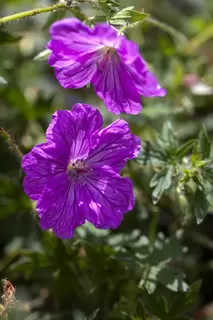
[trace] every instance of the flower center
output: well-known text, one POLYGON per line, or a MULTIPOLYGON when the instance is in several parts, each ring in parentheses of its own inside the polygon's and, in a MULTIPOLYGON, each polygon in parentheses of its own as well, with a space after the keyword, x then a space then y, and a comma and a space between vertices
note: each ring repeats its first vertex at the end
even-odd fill
POLYGON ((90 169, 87 165, 85 161, 86 160, 80 159, 76 159, 78 160, 72 161, 70 162, 67 168, 67 172, 70 178, 76 178, 80 175, 79 174, 88 172, 90 169))
POLYGON ((100 57, 99 61, 97 61, 98 66, 100 70, 104 70, 105 67, 107 63, 110 63, 115 64, 119 63, 119 57, 115 48, 106 46, 101 49, 100 50, 100 57))

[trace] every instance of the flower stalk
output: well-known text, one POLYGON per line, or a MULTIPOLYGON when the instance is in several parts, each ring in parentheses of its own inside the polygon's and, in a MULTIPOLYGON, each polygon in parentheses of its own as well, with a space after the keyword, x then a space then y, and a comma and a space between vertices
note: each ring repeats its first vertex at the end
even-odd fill
MULTIPOLYGON (((0 25, 5 23, 20 19, 24 18, 28 18, 39 14, 44 13, 50 12, 62 9, 66 9, 70 10, 71 9, 72 1, 67 0, 65 1, 61 1, 58 3, 57 4, 46 7, 39 8, 26 11, 14 14, 4 17, 0 18, 0 25)), ((95 1, 93 0, 79 0, 80 3, 87 2, 93 4, 95 4, 95 1)))
POLYGON ((0 18, 0 24, 1 24, 9 22, 23 18, 26 18, 30 17, 43 13, 54 11, 60 9, 65 9, 70 7, 65 3, 60 3, 46 7, 41 8, 33 9, 26 11, 14 14, 4 17, 0 18))
POLYGON ((0 128, 0 136, 2 136, 4 140, 8 143, 10 149, 14 152, 16 156, 20 159, 24 156, 23 155, 19 148, 15 143, 7 131, 4 130, 4 128, 0 128))

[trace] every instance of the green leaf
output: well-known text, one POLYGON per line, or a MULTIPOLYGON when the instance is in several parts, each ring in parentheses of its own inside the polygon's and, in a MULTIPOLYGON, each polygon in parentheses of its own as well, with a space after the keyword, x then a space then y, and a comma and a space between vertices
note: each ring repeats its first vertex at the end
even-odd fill
POLYGON ((175 136, 174 133, 174 129, 170 121, 166 121, 163 126, 162 133, 162 138, 165 140, 171 140, 172 137, 172 140, 175 136))
POLYGON ((188 286, 184 280, 184 278, 180 271, 175 269, 168 266, 167 266, 161 270, 158 274, 157 276, 157 280, 163 284, 165 286, 172 291, 176 292, 181 291, 187 291, 188 287, 188 286))
POLYGON ((166 158, 162 151, 161 150, 156 148, 152 145, 151 145, 149 141, 143 141, 143 147, 139 155, 136 160, 139 163, 143 163, 141 164, 145 165, 149 162, 153 164, 153 165, 157 164, 161 164, 165 163, 166 159, 166 158))
POLYGON ((187 311, 193 304, 196 299, 197 296, 200 289, 201 283, 201 281, 197 281, 190 286, 186 292, 180 292, 175 298, 172 303, 170 307, 170 315, 176 319, 181 319, 182 315, 181 314, 187 311))
POLYGON ((18 42, 22 37, 17 35, 13 35, 8 33, 4 31, 0 31, 0 45, 2 45, 18 42))
POLYGON ((198 146, 200 154, 201 152, 202 158, 203 159, 205 159, 209 157, 211 152, 211 142, 208 136, 207 130, 206 129, 204 125, 203 125, 199 133, 198 142, 198 146))
POLYGON ((196 140, 192 139, 194 140, 190 140, 185 143, 178 148, 175 155, 178 159, 182 159, 191 149, 193 149, 196 140))
POLYGON ((115 25, 124 25, 127 23, 135 23, 143 20, 150 16, 149 15, 142 12, 135 11, 133 6, 131 6, 126 8, 125 8, 119 12, 117 12, 112 18, 111 16, 110 23, 111 23, 115 25))
POLYGON ((165 190, 169 189, 172 183, 173 167, 174 166, 168 166, 167 168, 163 168, 162 170, 155 174, 150 183, 150 187, 155 187, 152 193, 153 205, 157 204, 160 199, 162 195, 165 190))
POLYGON ((6 85, 8 83, 6 79, 1 76, 0 77, 0 85, 6 85))
POLYGON ((39 61, 43 60, 47 60, 49 55, 50 55, 51 51, 52 50, 46 49, 42 51, 33 58, 33 60, 39 61))
POLYGON ((145 288, 150 293, 155 292, 157 285, 157 283, 161 283, 170 290, 174 292, 181 291, 186 291, 188 287, 187 283, 184 280, 184 276, 181 270, 172 266, 171 262, 174 262, 183 257, 184 251, 182 246, 180 240, 182 236, 182 231, 178 230, 171 238, 164 238, 163 234, 159 234, 152 246, 148 240, 143 244, 139 247, 137 247, 138 260, 141 262, 142 266, 143 274, 139 285, 141 288, 145 288), (143 253, 144 246, 146 250, 146 254, 143 253))
POLYGON ((170 121, 166 121, 163 126, 163 128, 161 134, 162 135, 157 136, 156 142, 160 149, 164 150, 164 153, 167 154, 167 158, 171 158, 175 153, 178 146, 178 141, 174 132, 174 129, 170 121))
POLYGON ((86 320, 94 320, 96 317, 100 309, 98 307, 90 316, 85 319, 86 320))
POLYGON ((207 214, 208 206, 209 206, 208 201, 205 194, 204 190, 201 190, 197 188, 197 189, 194 196, 194 202, 193 202, 195 210, 195 213, 197 224, 199 224, 203 221, 207 214))
POLYGON ((120 5, 120 1, 118 0, 99 0, 98 3, 99 7, 105 12, 106 16, 110 16, 115 13, 118 9, 120 5))
POLYGON ((150 294, 145 290, 143 290, 141 296, 142 296, 142 300, 148 312, 149 312, 153 315, 156 315, 159 319, 164 320, 172 320, 172 319, 168 317, 168 304, 167 300, 163 297, 155 294, 150 294))

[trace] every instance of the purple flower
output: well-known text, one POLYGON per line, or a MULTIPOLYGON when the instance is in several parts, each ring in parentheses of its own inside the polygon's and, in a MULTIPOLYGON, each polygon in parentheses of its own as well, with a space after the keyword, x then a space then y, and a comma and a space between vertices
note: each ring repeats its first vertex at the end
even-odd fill
POLYGON ((52 50, 49 59, 49 64, 54 67, 55 73, 58 80, 61 85, 66 88, 80 88, 91 82, 96 92, 104 101, 108 110, 116 114, 120 114, 122 112, 132 114, 138 114, 141 109, 140 94, 146 97, 163 96, 166 94, 165 89, 161 88, 153 74, 149 71, 146 63, 141 56, 137 45, 133 42, 126 39, 124 35, 119 35, 116 29, 107 24, 97 24, 94 28, 90 28, 75 18, 67 18, 52 24, 50 31, 52 39, 48 44, 48 48, 52 50))
POLYGON ((120 224, 125 213, 134 207, 134 199, 132 183, 130 179, 121 177, 119 171, 124 167, 127 160, 136 157, 140 149, 140 142, 139 138, 131 134, 127 122, 119 119, 105 128, 101 129, 103 122, 100 112, 86 104, 76 104, 71 111, 65 110, 56 111, 46 133, 46 142, 36 146, 27 154, 23 157, 22 166, 26 174, 23 184, 26 194, 33 200, 38 200, 36 208, 40 219, 41 228, 46 229, 52 228, 55 234, 61 238, 68 238, 73 236, 74 229, 81 225, 87 220, 99 229, 117 228, 120 224))

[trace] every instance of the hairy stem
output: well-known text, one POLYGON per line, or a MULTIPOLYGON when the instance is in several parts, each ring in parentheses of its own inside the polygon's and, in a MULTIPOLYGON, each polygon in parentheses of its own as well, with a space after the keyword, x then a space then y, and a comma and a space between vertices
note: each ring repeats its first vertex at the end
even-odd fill
POLYGON ((23 156, 23 155, 19 148, 15 143, 8 133, 9 132, 7 132, 2 128, 0 128, 0 134, 7 143, 8 143, 9 147, 20 160, 23 156))
POLYGON ((23 18, 27 18, 33 16, 43 13, 49 12, 60 9, 67 9, 70 7, 65 3, 60 3, 46 7, 34 9, 18 13, 1 18, 0 19, 0 24, 1 24, 16 20, 23 18))

